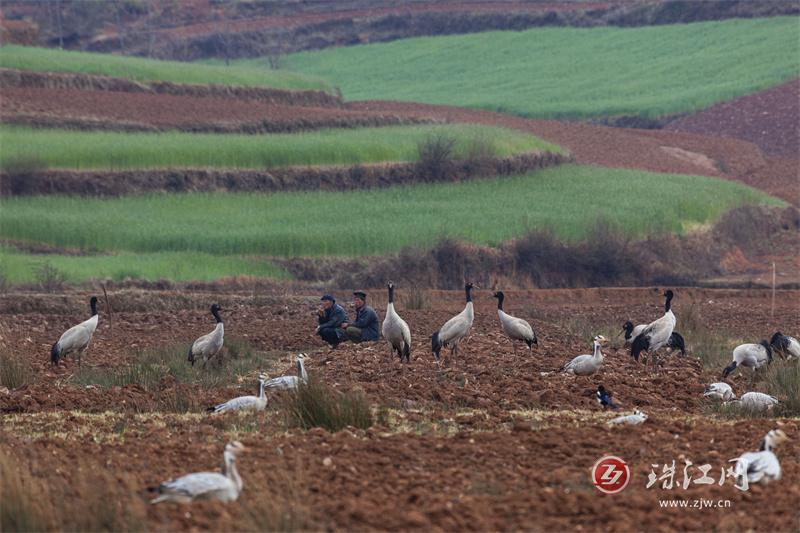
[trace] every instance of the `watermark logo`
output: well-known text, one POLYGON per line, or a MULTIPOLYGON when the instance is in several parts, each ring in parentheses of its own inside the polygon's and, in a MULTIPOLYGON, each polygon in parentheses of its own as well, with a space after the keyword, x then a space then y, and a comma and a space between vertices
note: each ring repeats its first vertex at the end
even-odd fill
POLYGON ((598 460, 594 465, 592 469, 592 480, 595 487, 602 492, 608 494, 613 494, 621 492, 628 484, 630 480, 630 470, 626 462, 622 459, 616 456, 605 456, 598 460))

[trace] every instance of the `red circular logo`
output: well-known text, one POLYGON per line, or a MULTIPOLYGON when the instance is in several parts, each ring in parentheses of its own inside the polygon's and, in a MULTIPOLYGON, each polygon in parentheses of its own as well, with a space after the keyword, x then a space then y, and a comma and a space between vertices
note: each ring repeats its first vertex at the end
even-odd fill
POLYGON ((630 479, 630 470, 626 462, 621 458, 614 456, 605 456, 598 460, 594 465, 592 469, 592 480, 595 487, 603 493, 614 494, 622 491, 627 485, 630 479))

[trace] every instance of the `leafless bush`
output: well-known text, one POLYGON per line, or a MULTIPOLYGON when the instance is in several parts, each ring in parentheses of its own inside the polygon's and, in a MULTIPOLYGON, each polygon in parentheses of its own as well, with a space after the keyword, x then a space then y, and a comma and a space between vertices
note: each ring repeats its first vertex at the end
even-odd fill
POLYGON ((404 293, 403 304, 406 309, 413 310, 430 309, 430 299, 426 290, 416 286, 415 286, 405 294, 404 293))
POLYGON ((360 391, 339 392, 327 385, 312 374, 306 384, 300 386, 297 391, 288 398, 283 405, 289 427, 299 427, 305 429, 320 427, 332 432, 339 431, 349 426, 366 429, 373 425, 373 418, 369 402, 365 395, 360 391))
POLYGON ((6 193, 12 195, 21 195, 30 194, 36 190, 36 182, 42 173, 47 170, 47 166, 45 162, 37 156, 19 156, 3 161, 0 171, 4 173, 2 190, 6 193))
POLYGON ((65 273, 54 267, 49 263, 44 263, 36 269, 36 279, 41 289, 46 292, 56 292, 63 290, 67 277, 65 273))
POLYGON ((452 137, 441 134, 436 134, 428 137, 424 140, 420 141, 417 146, 418 152, 417 172, 423 179, 430 180, 442 180, 450 173, 453 163, 454 148, 456 143, 456 139, 452 137))

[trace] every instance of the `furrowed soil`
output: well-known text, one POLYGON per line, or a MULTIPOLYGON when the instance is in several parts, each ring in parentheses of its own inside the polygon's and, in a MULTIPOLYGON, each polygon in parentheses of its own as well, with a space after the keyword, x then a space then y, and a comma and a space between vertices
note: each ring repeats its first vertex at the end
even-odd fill
MULTIPOLYGON (((691 530, 732 529, 788 531, 798 526, 799 469, 798 419, 745 418, 733 421, 713 414, 701 397, 705 383, 719 380, 720 368, 705 369, 692 348, 699 340, 687 334, 688 356, 666 355, 658 375, 631 360, 616 334, 624 320, 650 321, 664 313, 660 289, 597 289, 508 291, 507 311, 531 321, 540 341, 533 351, 514 349, 501 332, 490 291, 476 291, 476 322, 459 355, 440 368, 431 358, 429 335, 463 307, 462 291, 427 291, 424 309, 406 309, 405 288, 399 288, 398 310, 411 326, 414 346, 410 365, 400 365, 384 343, 344 344, 330 351, 313 334, 318 296, 306 291, 228 292, 119 290, 109 294, 113 316, 101 304, 100 325, 83 360, 85 366, 113 369, 133 362, 138 349, 185 345, 213 328, 207 305, 217 300, 223 309, 227 339, 249 342, 269 375, 293 373, 291 359, 299 350, 307 353, 308 371, 338 390, 363 390, 376 410, 376 422, 369 430, 287 430, 280 397, 272 396, 266 412, 253 415, 207 416, 201 408, 237 395, 254 393, 256 369, 220 388, 164 380, 154 392, 134 384, 107 389, 74 383, 75 362, 68 358, 57 370, 49 366, 49 348, 64 329, 85 318, 88 293, 43 294, 18 292, 1 296, 0 349, 31 366, 30 383, 12 391, 0 390, 0 452, 48 487, 57 506, 76 509, 97 491, 78 482, 58 493, 63 481, 101 475, 126 525, 150 529, 509 530, 691 530), (238 438, 250 449, 237 462, 245 485, 238 503, 147 506, 148 488, 180 474, 217 468, 225 441, 238 438), (779 425, 792 439, 779 449, 784 479, 740 492, 731 479, 719 486, 720 469, 743 451, 755 450, 766 431, 779 425), (593 488, 589 473, 595 461, 608 453, 621 456, 631 465, 631 484, 619 495, 605 495, 593 488), (657 474, 674 459, 677 463, 676 484, 683 481, 683 460, 712 465, 715 484, 673 488, 646 487, 653 463, 657 474), (573 356, 590 351, 590 338, 599 332, 611 339, 601 371, 590 378, 575 378, 559 371, 573 356), (601 382, 612 392, 624 415, 637 406, 650 416, 642 426, 611 428, 592 395, 601 382), (731 508, 660 509, 659 500, 688 499, 730 500, 731 508), (166 409, 159 396, 180 387, 192 400, 190 408, 166 409)), ((674 307, 680 332, 701 324, 734 343, 761 340, 777 329, 789 333, 800 331, 797 291, 778 291, 772 316, 769 290, 676 289, 674 307)), ((749 376, 736 372, 730 381, 738 395, 748 390, 749 376)), ((382 289, 373 289, 371 301, 382 317, 386 300, 382 289)))

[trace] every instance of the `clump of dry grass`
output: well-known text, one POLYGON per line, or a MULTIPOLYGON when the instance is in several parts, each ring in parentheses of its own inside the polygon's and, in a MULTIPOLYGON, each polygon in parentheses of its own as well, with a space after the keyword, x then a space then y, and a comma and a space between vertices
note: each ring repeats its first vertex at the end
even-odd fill
POLYGON ((370 404, 365 394, 360 391, 349 391, 343 392, 337 391, 314 376, 310 375, 307 383, 299 386, 298 390, 284 401, 283 406, 288 425, 305 429, 320 427, 331 432, 335 432, 350 426, 362 429, 366 429, 372 426, 374 421, 370 404))
POLYGON ((15 389, 23 386, 33 381, 33 372, 29 365, 22 361, 17 357, 12 356, 8 353, 0 352, 0 385, 11 389, 15 389))
POLYGON ((129 497, 118 488, 119 483, 103 470, 92 467, 84 467, 45 482, 34 476, 27 465, 7 451, 0 449, 0 531, 143 531, 145 515, 142 501, 129 497))

